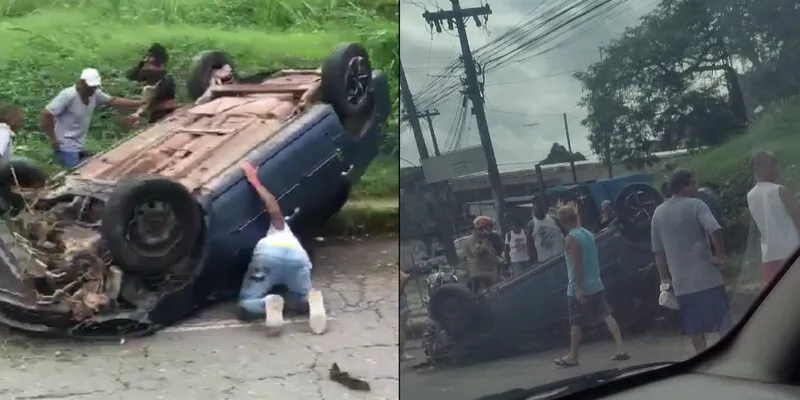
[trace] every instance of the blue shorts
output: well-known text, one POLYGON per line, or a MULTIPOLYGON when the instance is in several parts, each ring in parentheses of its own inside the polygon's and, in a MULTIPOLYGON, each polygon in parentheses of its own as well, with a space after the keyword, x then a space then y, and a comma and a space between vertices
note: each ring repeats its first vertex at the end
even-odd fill
POLYGON ((290 304, 296 306, 307 301, 307 296, 311 286, 310 272, 311 268, 307 253, 303 249, 275 246, 261 248, 259 253, 254 253, 243 281, 239 296, 239 305, 248 317, 262 316, 266 312, 262 299, 272 291, 275 286, 282 285, 286 287, 287 291, 285 298, 290 304))
POLYGON ((679 312, 684 332, 687 335, 696 335, 708 333, 726 333, 733 325, 729 307, 729 301, 723 285, 698 292, 677 296, 677 300, 679 307, 679 312))
POLYGON ((56 161, 63 167, 69 169, 75 168, 77 166, 86 158, 80 151, 62 151, 60 150, 55 153, 56 161))

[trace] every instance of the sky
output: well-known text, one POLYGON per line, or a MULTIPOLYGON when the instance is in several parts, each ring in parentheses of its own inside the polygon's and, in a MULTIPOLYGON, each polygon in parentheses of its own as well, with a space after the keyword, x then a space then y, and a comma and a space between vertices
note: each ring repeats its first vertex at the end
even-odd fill
MULTIPOLYGON (((594 20, 579 30, 578 34, 556 50, 521 62, 505 65, 496 71, 485 74, 485 105, 489 129, 500 170, 528 169, 545 157, 554 141, 566 146, 566 139, 563 114, 566 113, 573 150, 593 158, 587 138, 588 131, 579 123, 587 114, 578 104, 582 94, 581 84, 571 74, 600 60, 600 47, 619 37, 625 27, 637 25, 639 18, 654 7, 656 0, 627 0, 607 19, 594 20)), ((423 10, 452 9, 449 0, 400 0, 400 54, 412 94, 420 90, 449 64, 461 54, 460 47, 455 31, 433 32, 422 17, 423 10)), ((476 49, 525 19, 528 14, 543 1, 545 5, 536 10, 555 6, 563 0, 488 0, 492 12, 484 29, 476 27, 472 20, 467 21, 467 31, 471 48, 476 49)), ((453 96, 435 105, 441 115, 432 119, 440 148, 445 147, 461 100, 460 96, 453 96)), ((405 123, 400 136, 401 166, 419 165, 419 156, 410 128, 405 123)), ((463 146, 474 146, 480 143, 474 116, 468 115, 463 146)), ((461 8, 478 7, 487 0, 461 0, 461 8)), ((426 121, 420 120, 430 153, 434 154, 426 121)))

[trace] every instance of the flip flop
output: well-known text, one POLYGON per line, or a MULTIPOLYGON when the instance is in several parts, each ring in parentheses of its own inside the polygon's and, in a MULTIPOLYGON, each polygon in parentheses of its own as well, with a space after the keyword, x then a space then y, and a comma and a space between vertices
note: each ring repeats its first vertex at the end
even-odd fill
POLYGON ((631 358, 630 357, 627 352, 623 352, 613 355, 611 358, 612 361, 621 361, 628 360, 631 358))
POLYGON ((563 367, 575 367, 579 365, 580 364, 576 361, 572 361, 565 358, 567 357, 559 357, 561 358, 557 358, 553 361, 556 366, 563 367))

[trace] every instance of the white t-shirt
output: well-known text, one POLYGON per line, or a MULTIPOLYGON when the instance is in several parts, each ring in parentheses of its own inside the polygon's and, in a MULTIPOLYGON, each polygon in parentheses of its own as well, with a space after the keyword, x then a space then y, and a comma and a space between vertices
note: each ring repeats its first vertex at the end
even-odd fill
POLYGON ((788 213, 779 195, 780 185, 769 182, 759 182, 747 193, 747 199, 749 210, 756 224, 760 234, 762 262, 767 262, 786 259, 800 246, 800 236, 792 218, 788 213))
POLYGON ((254 249, 254 254, 258 254, 260 252, 266 252, 267 247, 280 247, 289 248, 295 250, 298 257, 303 258, 310 268, 311 264, 310 258, 300 242, 290 229, 288 225, 284 225, 284 229, 278 230, 271 224, 268 230, 266 236, 259 240, 254 249))
POLYGON ((533 218, 533 226, 531 230, 531 235, 537 252, 538 262, 543 262, 555 257, 562 255, 565 247, 564 242, 564 237, 560 229, 552 216, 546 215, 544 219, 540 220, 533 218))
POLYGON ((6 123, 0 123, 0 165, 2 165, 9 161, 12 154, 12 144, 14 133, 6 123))
POLYGON ((509 258, 510 262, 526 262, 530 260, 530 258, 527 246, 527 236, 523 229, 519 233, 515 233, 513 230, 506 233, 505 243, 509 248, 509 258))

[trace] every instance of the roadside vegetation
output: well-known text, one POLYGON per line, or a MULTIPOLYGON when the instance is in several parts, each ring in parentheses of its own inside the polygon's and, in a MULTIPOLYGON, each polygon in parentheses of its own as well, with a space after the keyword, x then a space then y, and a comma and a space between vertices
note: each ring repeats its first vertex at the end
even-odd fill
MULTIPOLYGON (((0 36, 5 44, 0 55, 0 99, 13 102, 23 108, 26 117, 25 128, 15 139, 16 153, 35 159, 52 172, 56 172, 45 136, 38 129, 39 114, 47 102, 62 89, 74 83, 83 67, 96 67, 103 73, 104 91, 117 96, 139 97, 140 89, 124 79, 123 72, 137 62, 153 42, 163 43, 170 53, 169 67, 177 81, 179 101, 186 101, 184 77, 194 55, 207 49, 222 49, 232 56, 238 70, 245 74, 272 68, 317 68, 322 60, 340 43, 358 41, 370 51, 373 67, 389 73, 393 99, 397 99, 398 53, 398 0, 98 0, 0 0, 0 36)), ((384 152, 369 170, 355 193, 361 197, 395 197, 397 192, 397 131, 390 132, 384 152)), ((89 134, 88 147, 93 150, 101 150, 133 133, 124 129, 120 119, 125 115, 109 110, 97 110, 89 134)), ((396 121, 398 107, 395 103, 392 119, 396 121)))

